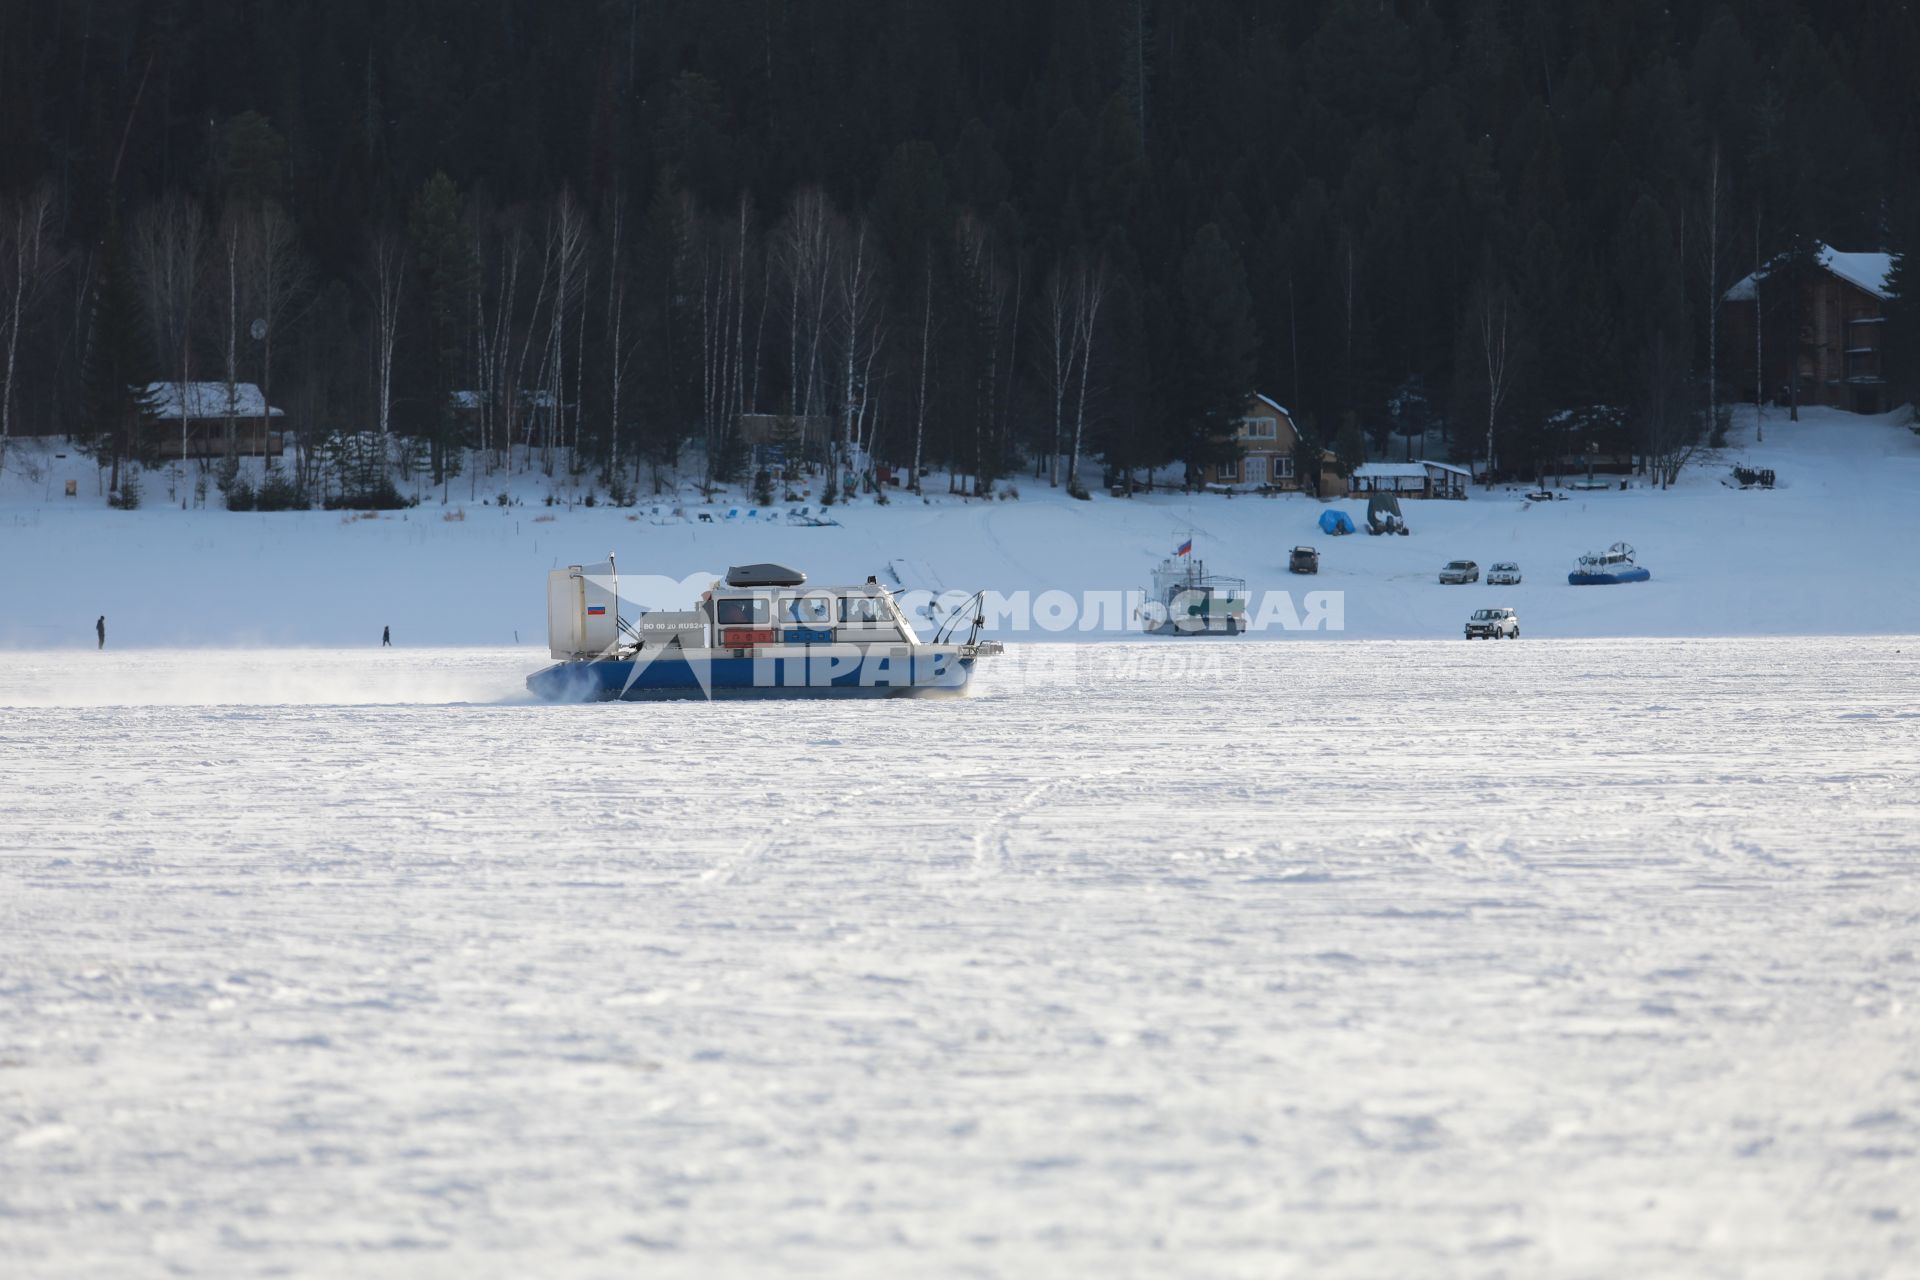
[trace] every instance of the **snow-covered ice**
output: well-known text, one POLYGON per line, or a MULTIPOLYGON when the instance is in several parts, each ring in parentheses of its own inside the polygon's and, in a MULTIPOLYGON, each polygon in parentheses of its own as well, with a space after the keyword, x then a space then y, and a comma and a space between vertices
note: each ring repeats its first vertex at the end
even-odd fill
POLYGON ((1016 649, 970 698, 929 702, 542 707, 520 697, 530 651, 21 653, 0 664, 0 1274, 40 1277, 123 1275, 746 1276, 1774 1276, 1911 1274, 1920 1255, 1919 836, 1920 640, 1903 638, 1271 644, 1207 641, 1016 649))

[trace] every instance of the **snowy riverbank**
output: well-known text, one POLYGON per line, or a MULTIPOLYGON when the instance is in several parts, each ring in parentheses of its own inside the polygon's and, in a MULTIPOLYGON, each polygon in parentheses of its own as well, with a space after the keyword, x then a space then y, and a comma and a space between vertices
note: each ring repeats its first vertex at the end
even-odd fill
POLYGON ((1347 638, 1452 637, 1473 606, 1513 604, 1531 636, 1920 633, 1920 596, 1903 555, 1920 541, 1920 439, 1894 421, 1816 409, 1796 425, 1771 412, 1759 444, 1748 413, 1726 452, 1697 459, 1674 491, 1572 492, 1566 502, 1527 504, 1517 491, 1474 491, 1469 501, 1407 503, 1411 538, 1325 537, 1315 524, 1323 505, 1311 499, 1160 495, 1076 502, 1027 480, 1017 501, 867 501, 833 508, 839 527, 804 528, 746 518, 747 504, 718 504, 713 525, 609 508, 544 508, 523 477, 524 505, 501 508, 457 500, 361 520, 338 512, 251 514, 170 509, 152 480, 145 510, 109 511, 97 497, 56 497, 69 473, 92 495, 92 468, 77 458, 47 462, 33 484, 14 473, 0 493, 0 646, 38 648, 92 644, 92 619, 106 613, 114 646, 374 643, 387 625, 401 645, 542 643, 545 570, 617 553, 624 573, 683 577, 753 560, 791 561, 820 581, 881 577, 911 588, 1083 593, 1144 588, 1150 566, 1189 536, 1211 571, 1246 577, 1254 591, 1344 591, 1347 638), (1569 589, 1564 578, 1576 556, 1624 539, 1636 546, 1654 581, 1625 588, 1569 589), (1516 588, 1439 588, 1433 576, 1445 561, 1519 561, 1526 580, 1516 588), (1781 488, 1738 492, 1722 484, 1733 462, 1775 470, 1781 488), (1289 576, 1285 553, 1298 542, 1322 549, 1318 578, 1289 576))

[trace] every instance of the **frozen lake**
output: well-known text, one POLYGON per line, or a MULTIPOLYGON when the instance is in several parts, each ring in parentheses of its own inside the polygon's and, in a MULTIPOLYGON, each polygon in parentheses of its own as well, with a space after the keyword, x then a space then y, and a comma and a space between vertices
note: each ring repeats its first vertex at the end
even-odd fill
POLYGON ((10 1275, 1333 1276, 1886 1276, 1920 1259, 1920 639, 1108 645, 1009 655, 977 697, 924 702, 536 707, 516 697, 538 654, 499 651, 247 653, 11 653, 0 666, 0 1271, 10 1275))

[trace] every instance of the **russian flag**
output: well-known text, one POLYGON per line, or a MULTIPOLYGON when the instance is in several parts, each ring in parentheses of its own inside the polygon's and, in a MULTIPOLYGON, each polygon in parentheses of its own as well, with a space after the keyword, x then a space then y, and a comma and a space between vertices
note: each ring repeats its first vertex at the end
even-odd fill
POLYGON ((588 605, 586 611, 589 616, 604 616, 606 613, 606 606, 602 605, 588 605))
POLYGON ((1192 540, 1190 537, 1178 547, 1175 553, 1176 556, 1185 556, 1190 554, 1192 550, 1192 540))

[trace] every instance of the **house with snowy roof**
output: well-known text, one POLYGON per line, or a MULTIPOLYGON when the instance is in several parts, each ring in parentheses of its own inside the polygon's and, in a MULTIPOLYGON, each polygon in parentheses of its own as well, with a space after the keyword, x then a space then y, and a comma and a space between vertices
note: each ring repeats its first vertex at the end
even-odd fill
POLYGON ((278 456, 284 449, 283 410, 270 406, 258 385, 245 382, 199 381, 148 383, 145 390, 159 458, 223 457, 229 448, 241 455, 278 456))
MULTIPOLYGON (((1252 393, 1230 439, 1236 447, 1234 456, 1206 466, 1204 480, 1208 487, 1272 492, 1298 490, 1303 486, 1296 472, 1295 450, 1300 434, 1289 411, 1267 395, 1252 393)), ((1344 495, 1346 485, 1334 468, 1335 458, 1331 451, 1322 450, 1320 472, 1313 489, 1324 498, 1344 495)))
POLYGON ((1822 244, 1798 270, 1790 259, 1777 259, 1739 281, 1723 295, 1723 365, 1741 398, 1783 401, 1793 389, 1800 404, 1826 405, 1868 415, 1888 409, 1882 346, 1893 256, 1878 252, 1840 252, 1822 244))

